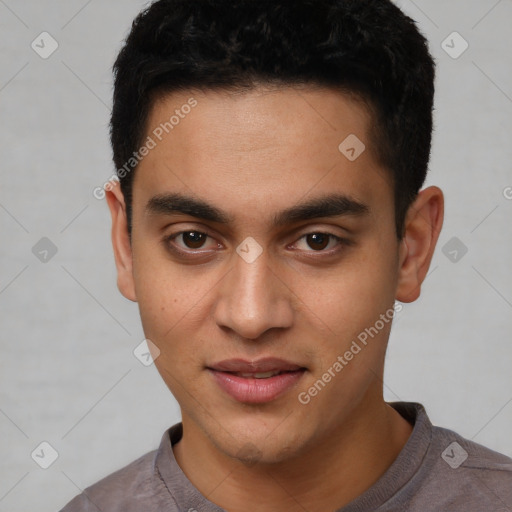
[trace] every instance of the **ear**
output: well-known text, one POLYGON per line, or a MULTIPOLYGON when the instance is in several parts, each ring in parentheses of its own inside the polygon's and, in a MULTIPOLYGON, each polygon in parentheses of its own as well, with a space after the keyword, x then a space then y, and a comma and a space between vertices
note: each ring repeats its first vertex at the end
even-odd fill
POLYGON ((401 302, 413 302, 419 297, 422 283, 428 271, 443 222, 444 210, 444 199, 442 191, 438 187, 432 186, 420 191, 407 213, 405 223, 405 235, 400 243, 399 256, 399 269, 396 299, 401 302))
POLYGON ((128 226, 126 212, 126 206, 119 182, 115 180, 111 180, 106 192, 106 197, 112 219, 112 229, 111 234, 116 267, 117 269, 117 282, 118 288, 123 296, 132 301, 137 302, 133 274, 133 270, 132 249, 128 234, 128 226))

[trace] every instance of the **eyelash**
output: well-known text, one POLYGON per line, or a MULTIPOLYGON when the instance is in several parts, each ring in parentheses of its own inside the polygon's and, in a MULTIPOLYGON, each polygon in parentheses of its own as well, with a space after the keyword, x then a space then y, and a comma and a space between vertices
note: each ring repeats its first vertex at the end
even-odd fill
MULTIPOLYGON (((203 254, 207 251, 200 249, 195 250, 191 249, 187 251, 177 247, 174 243, 174 240, 180 236, 187 233, 192 233, 204 235, 208 238, 214 238, 202 231, 190 229, 190 230, 181 231, 164 237, 163 241, 165 246, 174 253, 185 258, 203 254)), ((348 240, 327 232, 321 231, 311 231, 313 232, 306 233, 299 237, 297 241, 299 241, 310 235, 321 235, 328 236, 330 240, 334 240, 337 244, 336 248, 328 250, 322 250, 314 251, 316 250, 303 251, 307 253, 322 254, 331 256, 336 254, 342 250, 343 246, 349 246, 353 243, 349 240, 348 240)))

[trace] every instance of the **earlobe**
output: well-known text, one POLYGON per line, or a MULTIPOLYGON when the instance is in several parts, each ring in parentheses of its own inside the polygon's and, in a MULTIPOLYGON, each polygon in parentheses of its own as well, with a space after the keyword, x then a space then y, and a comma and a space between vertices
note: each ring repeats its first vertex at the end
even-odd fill
POLYGON ((118 288, 124 297, 135 302, 137 301, 136 297, 133 273, 133 264, 132 249, 128 233, 128 226, 126 212, 126 206, 119 182, 115 181, 111 181, 111 187, 106 192, 107 203, 109 207, 112 219, 112 226, 111 235, 117 273, 117 282, 118 288))
POLYGON ((405 235, 400 243, 399 270, 396 299, 402 302, 412 302, 419 297, 422 284, 427 274, 442 226, 444 213, 444 200, 442 191, 438 187, 432 186, 419 192, 418 196, 407 212, 405 224, 405 235))

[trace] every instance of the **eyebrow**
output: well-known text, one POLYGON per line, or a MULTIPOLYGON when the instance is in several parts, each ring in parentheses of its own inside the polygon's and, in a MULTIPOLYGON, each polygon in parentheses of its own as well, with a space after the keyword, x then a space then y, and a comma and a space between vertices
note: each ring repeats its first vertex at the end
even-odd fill
MULTIPOLYGON (((293 206, 282 211, 273 216, 272 223, 274 227, 280 227, 290 223, 326 217, 353 216, 362 216, 370 213, 370 207, 344 194, 330 194, 311 199, 293 206)), ((228 214, 217 207, 199 199, 178 193, 166 193, 154 196, 146 203, 145 212, 150 215, 189 215, 207 221, 223 224, 232 223, 234 219, 228 214)))

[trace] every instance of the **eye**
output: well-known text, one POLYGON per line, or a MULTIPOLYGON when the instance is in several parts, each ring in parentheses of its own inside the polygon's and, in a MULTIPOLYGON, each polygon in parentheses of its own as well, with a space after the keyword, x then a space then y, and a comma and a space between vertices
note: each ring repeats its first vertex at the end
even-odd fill
MULTIPOLYGON (((183 249, 193 251, 200 249, 206 249, 205 245, 210 236, 203 232, 192 230, 188 230, 186 231, 178 232, 166 238, 169 247, 180 252, 183 249)), ((214 242, 214 246, 216 247, 219 245, 214 242)))
POLYGON ((329 250, 325 250, 326 248, 331 249, 338 247, 343 244, 344 240, 334 235, 329 233, 316 232, 314 233, 309 233, 302 236, 297 244, 298 247, 303 240, 307 246, 314 251, 308 251, 308 249, 303 247, 302 249, 299 247, 300 250, 304 250, 308 252, 332 252, 329 250))
MULTIPOLYGON (((188 229, 190 230, 181 231, 165 237, 163 241, 169 250, 180 256, 187 257, 204 255, 211 251, 219 248, 220 244, 213 238, 206 233, 198 230, 188 229)), ((323 253, 333 255, 339 252, 345 246, 350 245, 350 241, 339 237, 330 233, 320 232, 313 232, 302 235, 293 247, 306 253, 323 253)))
POLYGON ((208 237, 205 233, 203 233, 196 231, 187 231, 179 234, 177 238, 182 237, 182 240, 186 248, 193 249, 199 249, 205 242, 208 237))

